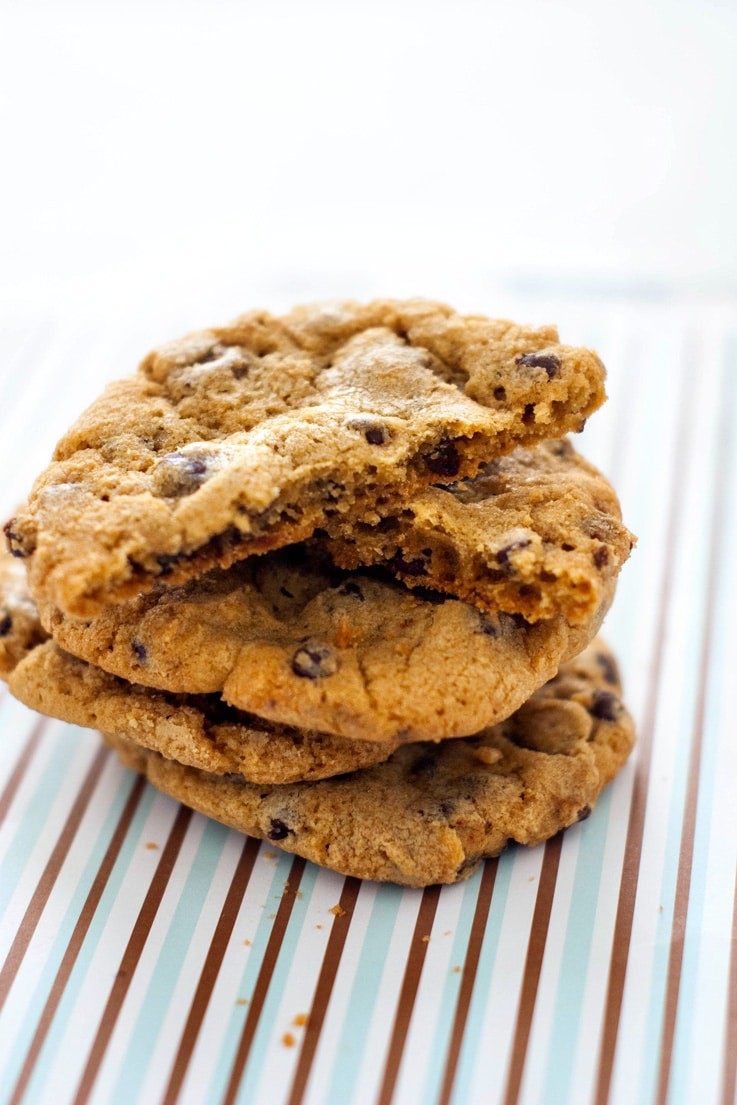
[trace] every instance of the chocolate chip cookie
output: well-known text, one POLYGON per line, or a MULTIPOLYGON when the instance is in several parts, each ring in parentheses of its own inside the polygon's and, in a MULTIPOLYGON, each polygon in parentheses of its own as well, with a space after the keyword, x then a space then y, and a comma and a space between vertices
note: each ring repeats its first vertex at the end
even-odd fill
POLYGON ((28 592, 25 569, 22 564, 12 559, 5 551, 0 556, 0 678, 5 679, 23 658, 46 639, 47 635, 40 623, 35 605, 28 592))
POLYGON ((281 726, 228 707, 217 695, 173 695, 130 684, 64 652, 51 640, 35 647, 11 670, 3 673, 14 696, 30 708, 72 724, 112 732, 177 762, 214 774, 237 773, 253 783, 280 783, 321 779, 373 765, 389 757, 397 744, 357 741, 281 726))
POLYGON ((474 478, 442 487, 432 487, 416 493, 397 510, 376 523, 334 521, 329 528, 334 539, 327 544, 336 563, 349 569, 371 564, 383 565, 410 587, 422 586, 448 593, 487 610, 521 615, 530 623, 562 613, 571 624, 580 624, 589 618, 631 551, 633 537, 622 523, 617 496, 605 478, 564 440, 519 450, 486 464, 474 478))
POLYGON ((319 779, 373 765, 390 756, 397 743, 362 742, 281 726, 230 708, 216 695, 173 695, 130 684, 64 652, 55 642, 48 640, 28 591, 23 566, 0 553, 0 678, 8 682, 13 695, 32 709, 72 724, 111 731, 179 762, 213 774, 236 773, 253 782, 283 783, 319 779))
POLYGON ((468 876, 483 858, 497 855, 510 841, 533 846, 589 815, 600 793, 625 762, 634 742, 634 723, 621 701, 614 658, 598 640, 506 721, 471 738, 403 746, 382 764, 326 781, 269 787, 250 784, 238 776, 218 776, 189 768, 115 735, 106 737, 127 765, 144 774, 155 786, 189 806, 253 836, 272 841, 281 848, 348 875, 414 886, 455 882, 468 876))
POLYGON ((5 526, 12 554, 27 559, 33 593, 66 613, 94 617, 105 604, 122 602, 160 582, 175 584, 254 554, 302 540, 334 518, 370 518, 429 484, 450 482, 474 474, 483 463, 516 447, 576 430, 605 399, 601 361, 589 350, 560 345, 555 327, 533 329, 475 316, 461 316, 442 304, 417 300, 322 304, 299 308, 279 319, 261 311, 244 315, 231 325, 195 334, 150 353, 134 376, 111 385, 57 445, 53 462, 37 481, 27 507, 5 526))
POLYGON ((126 604, 108 607, 98 618, 74 619, 40 603, 42 621, 63 649, 128 681, 175 693, 219 694, 232 706, 281 724, 366 741, 415 741, 468 735, 511 714, 594 636, 613 596, 614 580, 603 583, 595 609, 583 623, 572 627, 562 615, 531 625, 518 616, 485 613, 468 604, 430 591, 412 590, 380 571, 351 572, 337 569, 319 549, 299 545, 243 561, 177 587, 148 593, 126 604))

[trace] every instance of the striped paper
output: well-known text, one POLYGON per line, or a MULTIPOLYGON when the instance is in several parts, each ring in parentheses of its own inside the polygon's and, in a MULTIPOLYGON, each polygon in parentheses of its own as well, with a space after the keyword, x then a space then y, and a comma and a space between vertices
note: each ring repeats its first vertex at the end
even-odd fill
MULTIPOLYGON (((638 752, 586 821, 535 850, 512 849, 459 886, 416 891, 347 879, 245 838, 180 807, 122 768, 90 732, 38 718, 0 691, 0 1098, 6 1103, 222 1105, 642 1105, 733 1105, 737 1070, 737 842, 735 680, 737 669, 737 317, 731 308, 710 301, 608 302, 551 304, 528 298, 511 305, 529 322, 560 321, 566 341, 598 347, 609 367, 610 404, 587 427, 581 447, 620 489, 626 523, 640 536, 604 631, 622 663, 627 700, 638 722, 638 752)), ((66 425, 108 377, 127 370, 157 335, 166 337, 202 321, 154 308, 130 318, 124 309, 66 313, 27 306, 8 312, 1 322, 5 359, 0 369, 0 506, 9 515, 66 425)), ((479 296, 470 306, 496 313, 479 296)))

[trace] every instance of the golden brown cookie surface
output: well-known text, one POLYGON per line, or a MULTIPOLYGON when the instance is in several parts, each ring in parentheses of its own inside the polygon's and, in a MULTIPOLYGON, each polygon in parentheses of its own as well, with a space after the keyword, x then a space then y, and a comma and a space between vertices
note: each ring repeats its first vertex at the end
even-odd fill
POLYGON ((318 549, 295 546, 243 561, 178 587, 149 593, 132 602, 107 608, 97 619, 75 619, 41 606, 42 620, 63 649, 130 682, 176 693, 219 694, 233 707, 282 724, 353 739, 375 741, 412 741, 468 735, 511 714, 594 636, 611 600, 615 582, 608 581, 593 612, 583 624, 572 627, 561 615, 532 625, 515 616, 486 614, 464 602, 432 592, 413 591, 381 573, 340 571, 318 549))
POLYGON ((618 500, 608 481, 564 440, 521 449, 487 464, 476 477, 459 483, 421 490, 377 524, 336 522, 329 527, 334 540, 325 543, 336 563, 347 568, 373 564, 386 566, 407 585, 436 589, 488 610, 521 615, 531 623, 562 614, 573 624, 581 624, 593 613, 605 589, 629 555, 633 538, 622 523, 618 500))
POLYGON ((37 481, 28 505, 5 529, 11 551, 28 561, 33 594, 67 612, 86 616, 152 587, 156 579, 176 583, 255 553, 305 539, 335 515, 366 518, 425 486, 469 476, 494 455, 576 429, 604 400, 604 371, 595 353, 560 345, 554 327, 536 329, 456 313, 446 306, 419 300, 402 302, 386 300, 364 305, 348 302, 301 307, 280 319, 255 311, 227 326, 192 335, 148 355, 136 375, 111 385, 58 444, 53 462, 37 481))
POLYGON ((454 882, 468 876, 483 858, 497 855, 510 841, 533 846, 590 814, 602 789, 625 763, 634 742, 633 720, 622 703, 614 659, 601 641, 596 641, 507 721, 472 738, 404 746, 383 763, 333 780, 284 786, 256 787, 237 777, 218 777, 190 769, 113 735, 106 738, 127 765, 146 775, 155 786, 186 804, 233 827, 347 875, 415 886, 454 882))

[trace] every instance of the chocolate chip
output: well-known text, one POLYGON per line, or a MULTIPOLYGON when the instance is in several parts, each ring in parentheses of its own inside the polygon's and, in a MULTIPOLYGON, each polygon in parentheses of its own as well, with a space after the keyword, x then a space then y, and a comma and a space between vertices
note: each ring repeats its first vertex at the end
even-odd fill
POLYGON ((137 659, 142 663, 146 663, 148 659, 148 652, 146 646, 141 641, 136 638, 131 641, 132 649, 137 659))
POLYGON ((578 813, 577 821, 580 822, 584 821, 589 818, 592 812, 592 809, 590 805, 586 804, 578 813))
POLYGON ((323 678, 333 675, 337 670, 337 662, 331 650, 324 644, 308 642, 295 652, 291 662, 292 671, 298 676, 314 680, 323 678))
POLYGON ((571 455, 572 449, 571 443, 563 439, 549 444, 549 449, 556 457, 563 457, 571 455))
POLYGON ((495 388, 494 387, 493 396, 495 400, 502 402, 506 400, 506 391, 504 387, 500 386, 495 388))
POLYGON ((34 550, 35 546, 30 546, 26 542, 25 538, 20 534, 15 532, 12 528, 17 519, 12 518, 3 527, 4 533, 6 537, 8 549, 12 556, 18 558, 24 558, 30 555, 34 550))
POLYGON ((534 422, 535 408, 534 404, 526 404, 522 418, 523 424, 528 425, 534 422))
POLYGON ((612 659, 605 653, 597 653, 596 658, 597 662, 603 671, 605 681, 612 685, 618 685, 619 680, 616 666, 612 659))
POLYGON ((592 716, 602 720, 613 721, 617 720, 621 710, 621 704, 619 699, 611 692, 599 690, 595 692, 593 699, 592 704, 589 708, 589 712, 592 716))
POLYGON ((208 459, 202 456, 173 452, 162 457, 154 473, 153 482, 156 493, 165 498, 179 498, 193 493, 201 487, 208 477, 208 459))
POLYGON ((193 364, 204 364, 212 362, 219 359, 223 355, 224 351, 223 347, 216 345, 203 353, 194 359, 193 364))
POLYGON ((558 373, 561 363, 558 357, 552 354, 531 353, 522 355, 516 358, 515 363, 527 367, 539 367, 545 369, 550 380, 558 373))
POLYGON ((7 636, 10 632, 12 628, 12 619, 9 613, 0 618, 0 638, 7 636))
POLYGON ((496 553, 496 560, 502 566, 511 568, 509 561, 509 557, 512 552, 527 547, 531 545, 531 539, 520 539, 505 546, 496 553))
POLYGON ((493 615, 489 615, 481 613, 479 617, 480 629, 483 634, 492 638, 496 638, 500 635, 501 629, 499 622, 498 617, 493 615))
POLYGON ((451 478, 457 475, 460 469, 460 456, 454 442, 448 439, 439 442, 431 456, 426 459, 427 467, 434 473, 439 476, 451 478))
POLYGON ((562 550, 567 551, 574 551, 575 547, 575 546, 567 543, 563 543, 561 546, 562 550))
POLYGON ((268 839, 274 841, 283 840, 292 832, 282 820, 273 817, 270 821, 270 827, 267 835, 268 839))
POLYGON ((594 565, 599 569, 603 568, 609 561, 609 551, 606 545, 602 544, 596 548, 593 554, 594 565))
POLYGON ((160 570, 158 575, 165 576, 170 575, 174 567, 183 557, 179 554, 168 555, 170 554, 164 554, 157 557, 157 563, 160 570))
POLYGON ((354 580, 347 580, 342 583, 338 589, 339 593, 343 595, 354 596, 358 598, 361 602, 365 601, 365 597, 359 585, 354 580))
POLYGON ((357 417, 350 420, 348 424, 349 428, 363 434, 367 442, 372 445, 384 445, 389 439, 389 434, 385 425, 380 421, 366 417, 357 417))
POLYGON ((405 559, 401 554, 401 550, 397 548, 397 552, 395 556, 387 560, 387 567, 392 571, 396 573, 413 577, 418 577, 427 575, 428 571, 426 563, 422 558, 418 558, 410 560, 405 559))

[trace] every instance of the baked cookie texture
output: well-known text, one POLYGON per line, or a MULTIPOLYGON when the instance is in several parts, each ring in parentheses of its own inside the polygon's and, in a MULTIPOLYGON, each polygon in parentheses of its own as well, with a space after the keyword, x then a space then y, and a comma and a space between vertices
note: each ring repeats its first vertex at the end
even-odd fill
POLYGON ((23 566, 0 553, 0 630, 0 675, 18 700, 41 713, 72 724, 114 732, 182 763, 213 774, 236 773, 253 782, 283 783, 324 778, 379 763, 395 750, 397 742, 362 742, 279 725, 228 707, 217 695, 167 694, 121 680, 67 653, 46 636, 27 588, 23 566))
POLYGON ((385 567, 410 587, 427 587, 447 593, 486 610, 521 615, 530 623, 561 614, 572 624, 581 624, 593 614, 608 586, 630 554, 634 539, 622 522, 618 498, 608 481, 565 440, 520 449, 485 464, 474 478, 420 491, 377 524, 333 520, 329 527, 333 540, 325 543, 336 563, 348 569, 373 564, 385 567))
POLYGON ((40 603, 42 621, 61 648, 127 681, 175 693, 218 694, 231 706, 274 722, 362 741, 416 741, 469 735, 510 715, 540 686, 555 675, 561 663, 576 654, 594 637, 614 595, 614 579, 603 584, 597 605, 584 623, 572 627, 562 615, 531 625, 519 617, 485 613, 463 602, 431 592, 409 589, 382 573, 340 571, 319 550, 301 545, 249 559, 174 588, 147 593, 133 602, 109 607, 95 619, 74 619, 40 603))
POLYGON ((345 301, 298 308, 280 319, 261 311, 244 315, 229 326, 200 332, 163 347, 146 357, 135 375, 111 385, 58 444, 52 463, 36 482, 27 507, 5 526, 12 554, 27 560, 33 595, 72 615, 95 616, 107 604, 125 601, 162 580, 172 585, 257 553, 303 540, 335 518, 372 520, 422 488, 471 476, 493 456, 577 429, 604 400, 604 367, 592 351, 560 345, 555 327, 535 329, 456 313, 446 305, 420 300, 383 300, 365 305, 345 301))
POLYGON ((468 877, 483 858, 497 855, 511 842, 534 846, 589 815, 601 791, 626 761, 634 740, 633 721, 620 700, 620 686, 613 656, 598 640, 507 720, 468 739, 402 746, 382 764, 326 781, 269 787, 252 785, 238 776, 218 776, 186 767, 114 734, 104 737, 125 763, 177 800, 249 835, 273 841, 278 847, 348 875, 414 886, 455 882, 468 877))
POLYGON ((173 695, 130 684, 64 652, 51 640, 32 649, 6 677, 13 695, 30 708, 72 724, 115 733, 165 757, 212 774, 236 773, 254 783, 277 783, 321 779, 364 768, 389 757, 398 744, 347 740, 311 731, 281 726, 227 707, 218 696, 173 695))
POLYGON ((41 625, 35 605, 28 591, 24 566, 3 551, 0 555, 0 678, 5 679, 24 657, 48 637, 41 625))

